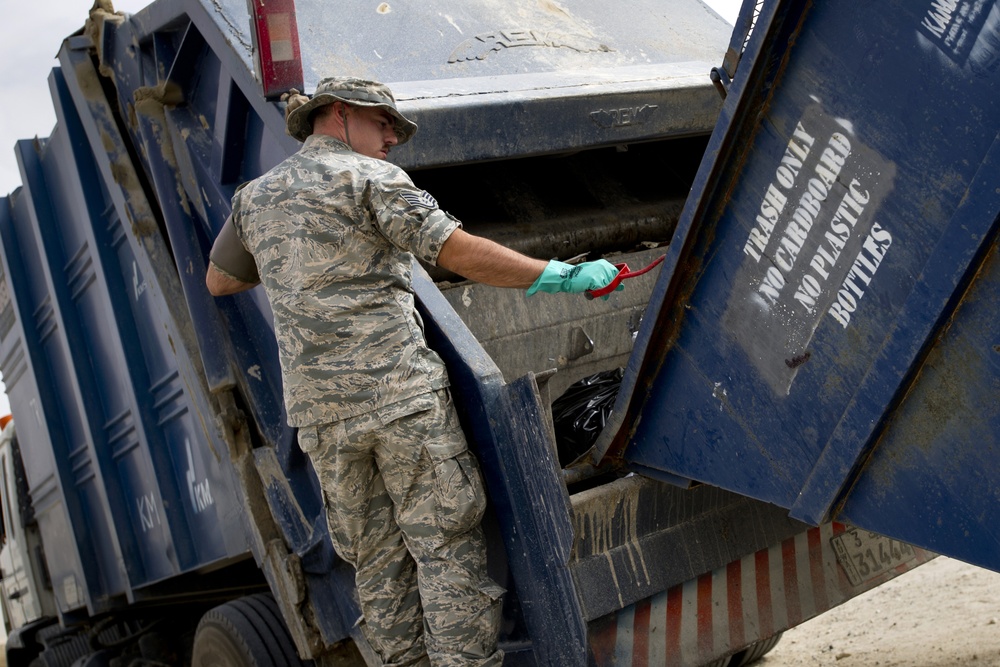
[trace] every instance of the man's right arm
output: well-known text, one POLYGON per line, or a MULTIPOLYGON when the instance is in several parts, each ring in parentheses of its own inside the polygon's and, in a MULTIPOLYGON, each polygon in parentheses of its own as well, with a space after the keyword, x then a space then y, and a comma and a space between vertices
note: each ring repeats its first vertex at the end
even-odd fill
POLYGON ((487 239, 466 233, 461 229, 455 229, 444 243, 437 257, 438 265, 471 280, 499 287, 512 287, 529 288, 547 266, 547 261, 530 258, 487 239))
POLYGON ((539 291, 554 293, 563 292, 578 293, 606 286, 618 275, 617 267, 602 259, 572 266, 555 260, 549 261, 533 259, 487 239, 466 233, 461 229, 455 229, 445 242, 438 255, 436 264, 468 279, 498 287, 527 288, 528 297, 539 291))
POLYGON ((229 216, 215 241, 210 254, 210 260, 206 278, 206 287, 213 296, 223 296, 245 291, 260 283, 259 276, 254 258, 244 247, 236 232, 231 218, 229 216))

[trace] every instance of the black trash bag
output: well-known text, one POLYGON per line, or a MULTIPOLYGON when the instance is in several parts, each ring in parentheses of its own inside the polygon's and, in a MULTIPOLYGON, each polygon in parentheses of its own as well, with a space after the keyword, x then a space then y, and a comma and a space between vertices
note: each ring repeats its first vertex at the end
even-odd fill
POLYGON ((591 448, 610 417, 623 377, 623 369, 619 368, 613 370, 601 372, 580 380, 573 384, 558 398, 552 404, 553 420, 560 466, 564 467, 585 453, 591 448))

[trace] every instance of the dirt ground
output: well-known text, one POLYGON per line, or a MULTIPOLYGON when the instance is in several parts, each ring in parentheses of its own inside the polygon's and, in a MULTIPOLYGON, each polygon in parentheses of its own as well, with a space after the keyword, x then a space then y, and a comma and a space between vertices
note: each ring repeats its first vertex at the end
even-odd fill
POLYGON ((801 667, 834 665, 840 667, 943 667, 947 666, 1000 667, 1000 574, 940 557, 787 632, 774 650, 756 665, 763 667, 801 667))

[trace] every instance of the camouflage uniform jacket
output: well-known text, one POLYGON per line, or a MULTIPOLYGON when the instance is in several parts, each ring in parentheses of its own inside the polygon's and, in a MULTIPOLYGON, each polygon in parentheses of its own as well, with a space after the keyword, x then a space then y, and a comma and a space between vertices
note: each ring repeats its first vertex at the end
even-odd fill
POLYGON ((394 164, 353 153, 345 143, 325 135, 311 135, 299 151, 261 177, 243 186, 234 197, 232 219, 236 232, 255 260, 273 312, 289 425, 298 427, 339 421, 448 385, 445 368, 439 357, 427 347, 411 286, 411 256, 435 263, 442 244, 461 223, 440 209, 431 195, 415 187, 406 173, 394 164))

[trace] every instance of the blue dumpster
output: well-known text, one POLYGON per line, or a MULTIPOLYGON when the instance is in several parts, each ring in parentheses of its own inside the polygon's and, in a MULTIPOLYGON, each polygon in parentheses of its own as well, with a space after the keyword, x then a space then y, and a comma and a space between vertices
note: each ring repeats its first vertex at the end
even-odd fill
POLYGON ((61 70, 53 70, 49 81, 59 125, 48 140, 20 141, 16 150, 25 184, 0 206, 0 354, 12 409, 19 417, 25 468, 41 535, 50 546, 49 574, 61 616, 103 612, 122 602, 149 599, 153 585, 181 574, 243 556, 248 547, 239 518, 241 513, 221 458, 228 450, 215 429, 195 362, 175 343, 190 334, 172 306, 178 288, 153 271, 150 255, 163 251, 147 228, 145 244, 131 243, 133 222, 119 216, 100 177, 78 113, 61 70))
POLYGON ((715 74, 726 100, 641 327, 612 423, 598 441, 599 455, 622 459, 635 469, 683 484, 693 481, 715 485, 787 508, 791 516, 814 524, 834 518, 1000 571, 1000 492, 995 480, 1000 466, 1000 265, 996 256, 1000 200, 1000 3, 969 0, 909 3, 789 2, 766 3, 753 23, 754 3, 747 3, 725 63, 715 74))

